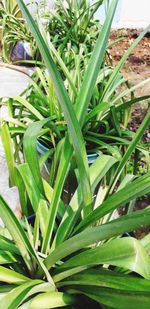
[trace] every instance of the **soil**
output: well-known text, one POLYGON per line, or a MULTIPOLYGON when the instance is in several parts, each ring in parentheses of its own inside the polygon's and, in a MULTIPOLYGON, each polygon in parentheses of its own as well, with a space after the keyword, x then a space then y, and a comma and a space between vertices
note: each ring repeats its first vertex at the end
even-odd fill
MULTIPOLYGON (((146 35, 139 43, 130 55, 123 68, 122 69, 122 73, 124 77, 128 80, 131 85, 135 85, 149 78, 150 78, 150 33, 147 33, 146 35)), ((113 67, 115 66, 134 41, 138 36, 142 30, 130 29, 121 29, 123 30, 113 31, 111 34, 109 42, 112 43, 116 40, 120 38, 121 40, 113 45, 109 51, 113 67)), ((132 119, 130 123, 130 130, 131 130, 136 132, 144 117, 146 113, 148 108, 147 101, 142 101, 142 104, 135 104, 134 110, 132 114, 132 119)), ((148 95, 150 95, 150 82, 139 88, 135 92, 135 96, 138 97, 148 95)), ((145 133, 144 138, 146 142, 150 142, 150 126, 145 133)))
MULTIPOLYGON (((126 77, 131 84, 137 84, 142 81, 150 77, 150 33, 148 33, 140 42, 133 51, 130 55, 124 66, 122 70, 123 75, 126 77)), ((123 30, 113 31, 111 34, 110 39, 110 43, 119 38, 123 40, 116 43, 112 47, 110 50, 110 53, 112 60, 113 65, 116 65, 117 63, 128 49, 134 41, 136 37, 140 34, 140 31, 134 29, 130 30, 126 29, 128 30, 123 30)), ((149 95, 150 93, 150 82, 143 87, 137 90, 136 93, 137 96, 149 95)))
MULTIPOLYGON (((135 207, 134 208, 135 211, 141 209, 143 209, 150 205, 150 195, 147 196, 143 198, 138 200, 135 207)), ((149 233, 150 233, 150 227, 146 227, 148 228, 142 228, 134 232, 134 234, 137 239, 141 239, 146 235, 149 233)))
MULTIPOLYGON (((140 42, 136 47, 132 53, 131 53, 122 70, 122 73, 133 86, 141 82, 150 77, 150 33, 148 33, 140 42)), ((128 29, 121 29, 123 30, 113 31, 111 34, 110 39, 110 43, 119 38, 123 38, 119 42, 115 43, 109 51, 113 67, 115 66, 137 37, 140 33, 140 31, 135 29, 130 30, 128 29)), ((130 130, 136 132, 144 117, 146 113, 148 108, 147 103, 140 104, 136 103, 134 108, 129 126, 130 130)), ((137 201, 134 210, 145 209, 150 203, 150 194, 137 201)), ((140 88, 135 92, 136 97, 150 95, 150 82, 140 88)), ((150 232, 150 228, 143 228, 133 233, 135 237, 139 239, 143 237, 150 232)), ((150 126, 146 131, 144 135, 144 142, 150 142, 150 126)), ((119 213, 120 215, 124 214, 124 211, 120 208, 119 213)))

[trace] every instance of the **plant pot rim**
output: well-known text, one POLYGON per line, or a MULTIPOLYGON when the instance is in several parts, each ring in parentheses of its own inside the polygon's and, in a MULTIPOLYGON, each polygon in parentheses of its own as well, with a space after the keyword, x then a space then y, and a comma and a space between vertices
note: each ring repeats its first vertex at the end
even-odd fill
MULTIPOLYGON (((49 148, 45 146, 37 139, 37 151, 39 154, 40 155, 45 155, 43 154, 49 150, 49 148)), ((95 152, 96 153, 92 152, 94 153, 87 154, 88 159, 88 163, 90 164, 94 162, 94 161, 98 156, 99 154, 95 152)))

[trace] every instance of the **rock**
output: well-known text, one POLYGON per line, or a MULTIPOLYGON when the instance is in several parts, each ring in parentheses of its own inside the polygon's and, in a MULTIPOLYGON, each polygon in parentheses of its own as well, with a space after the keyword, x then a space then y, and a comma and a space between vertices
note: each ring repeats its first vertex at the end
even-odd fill
POLYGON ((30 46, 31 45, 27 42, 20 41, 16 43, 12 51, 10 58, 11 62, 13 62, 25 60, 33 60, 30 46))

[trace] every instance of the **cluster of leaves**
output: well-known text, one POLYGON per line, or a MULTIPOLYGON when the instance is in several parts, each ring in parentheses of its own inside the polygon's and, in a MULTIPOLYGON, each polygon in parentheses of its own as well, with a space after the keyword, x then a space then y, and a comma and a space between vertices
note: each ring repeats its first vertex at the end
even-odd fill
MULTIPOLYGON (((76 55, 80 55, 81 66, 85 66, 93 49, 100 29, 100 25, 99 21, 95 21, 93 17, 95 12, 103 2, 103 0, 99 1, 91 6, 88 1, 83 0, 81 1, 69 1, 65 2, 60 0, 55 2, 55 10, 47 12, 48 14, 44 11, 44 17, 46 17, 46 30, 50 37, 50 38, 54 45, 59 51, 60 55, 65 63, 71 68, 75 66, 77 61, 79 61, 79 57, 76 55)), ((28 28, 27 24, 20 17, 20 10, 17 4, 12 0, 7 1, 3 0, 1 4, 1 12, 3 24, 3 57, 4 61, 9 62, 11 52, 15 44, 20 41, 24 41, 29 42, 32 49, 32 54, 33 58, 36 62, 41 60, 37 45, 36 44, 31 33, 28 28)), ((40 16, 40 11, 38 13, 40 16)))
MULTIPOLYGON (((127 80, 121 75, 120 70, 124 64, 129 55, 147 31, 147 28, 141 34, 133 43, 122 59, 119 62, 115 69, 107 65, 105 60, 107 47, 102 30, 97 46, 102 46, 100 56, 97 58, 97 50, 92 57, 90 73, 86 77, 86 81, 83 89, 86 97, 86 90, 92 82, 94 85, 94 91, 91 96, 86 115, 82 128, 88 154, 102 151, 106 154, 112 154, 116 159, 121 159, 135 133, 131 131, 127 128, 133 106, 135 102, 142 102, 150 96, 134 98, 134 89, 142 86, 149 81, 149 79, 133 87, 129 87, 127 80), (93 67, 97 67, 98 76, 91 81, 93 67)), ((102 1, 98 1, 93 6, 89 6, 88 1, 67 1, 67 6, 59 0, 56 4, 56 10, 52 11, 50 17, 48 26, 50 39, 39 22, 39 27, 43 37, 49 48, 54 61, 57 65, 62 76, 72 104, 80 104, 80 96, 78 99, 78 93, 81 89, 84 73, 100 29, 99 23, 94 20, 93 14, 102 3, 102 1)), ((67 127, 66 121, 61 107, 55 91, 53 82, 45 69, 37 69, 33 75, 29 86, 22 96, 13 99, 11 103, 11 112, 9 122, 18 121, 18 130, 10 127, 13 137, 19 135, 19 141, 16 152, 22 149, 22 140, 24 131, 28 124, 32 121, 40 120, 49 116, 51 121, 46 129, 41 131, 39 135, 39 139, 48 151, 49 148, 53 148, 52 155, 55 151, 55 149, 66 133, 67 127)), ((147 146, 141 143, 136 146, 136 153, 141 153, 146 163, 146 168, 149 168, 149 151, 147 146)), ((138 154, 134 161, 130 166, 134 172, 138 171, 138 154)))
MULTIPOLYGON (((134 97, 134 90, 148 82, 149 79, 133 87, 128 87, 128 83, 119 72, 130 53, 147 31, 146 28, 134 42, 130 48, 114 69, 103 65, 103 58, 106 50, 103 46, 100 50, 101 54, 100 57, 96 55, 97 51, 92 55, 92 63, 89 73, 86 77, 83 90, 79 98, 78 96, 82 83, 83 73, 77 65, 71 73, 60 57, 58 52, 53 45, 46 41, 47 45, 51 47, 51 52, 55 55, 55 59, 63 72, 63 77, 66 88, 71 99, 70 105, 80 105, 81 100, 81 96, 86 97, 86 89, 93 83, 94 90, 91 96, 84 120, 82 126, 82 131, 88 154, 98 153, 101 151, 106 154, 111 154, 116 158, 120 160, 125 152, 130 142, 136 135, 136 134, 128 129, 128 124, 133 106, 136 101, 140 103, 149 98, 149 95, 137 98, 134 97), (91 77, 91 73, 95 64, 97 77, 95 84, 91 77), (125 86, 118 93, 118 87, 125 86)), ((51 157, 55 153, 55 149, 60 147, 59 144, 66 134, 67 128, 66 120, 54 88, 52 80, 47 71, 37 68, 30 81, 30 85, 22 95, 12 99, 7 102, 10 107, 10 119, 4 119, 10 123, 10 130, 12 137, 16 138, 17 144, 16 153, 22 149, 22 140, 24 132, 29 123, 49 117, 50 122, 45 125, 45 129, 40 132, 38 137, 42 145, 46 146, 46 152, 51 147, 51 157), (12 125, 15 121, 17 128, 13 129, 12 125)), ((136 147, 136 151, 132 161, 134 175, 138 170, 137 165, 142 154, 146 163, 146 168, 149 169, 149 152, 148 145, 139 141, 136 147)), ((103 38, 102 31, 99 39, 100 45, 103 38)), ((99 48, 99 42, 96 47, 99 48)), ((80 112, 82 114, 82 106, 80 112)))
MULTIPOLYGON (((61 137, 56 146, 49 149, 46 154, 39 159, 36 150, 37 138, 46 132, 54 130, 56 135, 59 128, 52 117, 54 112, 51 107, 56 108, 55 104, 51 105, 50 96, 44 98, 44 94, 33 80, 33 85, 37 90, 40 100, 40 109, 31 102, 22 97, 8 100, 8 105, 11 118, 4 122, 2 129, 2 138, 5 150, 10 176, 11 185, 15 185, 19 188, 20 199, 24 221, 19 222, 5 201, 0 196, 0 215, 5 224, 5 228, 0 238, 0 258, 2 266, 0 266, 0 302, 2 308, 38 309, 66 307, 75 308, 93 308, 106 306, 110 308, 121 309, 141 308, 148 309, 150 305, 150 271, 149 262, 150 234, 140 241, 132 237, 125 237, 127 232, 134 231, 142 226, 149 226, 149 208, 132 213, 130 213, 131 205, 136 199, 150 192, 150 173, 138 178, 134 175, 124 175, 123 172, 129 159, 136 148, 142 152, 141 138, 150 121, 150 112, 146 116, 136 134, 130 135, 131 139, 126 145, 125 151, 122 157, 100 153, 92 165, 88 164, 85 141, 90 127, 103 120, 107 127, 108 117, 113 119, 112 135, 106 141, 115 138, 119 141, 124 142, 118 118, 127 106, 131 106, 138 99, 132 98, 129 102, 125 102, 121 99, 135 88, 127 89, 121 93, 115 92, 116 87, 124 82, 119 72, 129 54, 147 30, 137 39, 114 70, 109 73, 103 91, 99 93, 97 86, 100 69, 103 65, 111 24, 118 1, 112 0, 105 23, 99 35, 79 89, 75 91, 68 71, 62 66, 70 88, 66 87, 52 58, 46 38, 32 18, 22 0, 18 0, 22 12, 34 36, 50 77, 50 85, 52 85, 55 99, 65 122, 65 134, 61 137), (50 175, 48 180, 42 179, 41 170, 46 158, 54 151, 54 157, 51 163, 50 175), (127 214, 115 219, 114 212, 117 208, 125 206, 128 210, 127 214), (70 195, 65 200, 66 184, 71 173, 73 184, 70 195), (19 150, 23 146, 25 163, 19 162, 19 150), (34 221, 30 226, 28 217, 34 213, 34 221), (94 94, 99 96, 98 103, 94 106, 94 94), (43 113, 49 105, 48 116, 43 113), (18 133, 23 134, 18 144, 18 133), (19 108, 19 115, 13 113, 19 108), (118 133, 117 137, 113 136, 114 131, 118 133), (12 152, 15 145, 15 154, 12 152), (23 110, 18 103, 25 108, 23 110), (116 186, 119 180, 120 185, 116 186), (7 123, 12 124, 8 127, 7 123)), ((43 88, 50 94, 49 86, 44 81, 42 72, 38 70, 43 88)), ((94 137, 101 141, 102 132, 96 131, 99 135, 94 137)), ((59 65, 63 62, 56 53, 56 55, 59 65)), ((139 102, 145 99, 139 97, 139 102)), ((113 151, 117 149, 111 145, 113 151)))
MULTIPOLYGON (((2 56, 4 61, 9 63, 13 49, 18 42, 28 42, 31 44, 32 48, 32 54, 35 55, 37 49, 34 41, 31 36, 30 32, 27 26, 24 21, 17 18, 12 15, 5 14, 7 15, 3 17, 3 28, 2 47, 2 56), (17 33, 16 31, 17 28, 17 33)), ((18 61, 19 63, 19 58, 18 61)))
POLYGON ((85 0, 75 1, 59 1, 61 0, 55 2, 55 9, 50 12, 49 20, 47 28, 51 40, 53 44, 59 53, 63 61, 66 65, 69 70, 74 69, 79 61, 80 63, 80 70, 84 70, 87 63, 92 52, 99 34, 101 27, 100 22, 94 19, 94 14, 103 2, 103 0, 97 2, 92 5, 89 4, 89 1, 85 0))
POLYGON ((17 2, 13 0, 1 0, 0 3, 0 14, 1 18, 5 16, 7 14, 11 15, 15 17, 20 16, 21 14, 20 8, 18 6, 17 2))
POLYGON ((0 14, 1 18, 0 23, 2 27, 2 53, 3 61, 10 63, 12 51, 18 41, 19 42, 25 42, 30 43, 31 50, 32 56, 36 62, 36 59, 40 59, 40 56, 34 39, 30 32, 28 27, 23 18, 19 7, 16 1, 12 0, 3 0, 1 1, 0 2, 0 14))

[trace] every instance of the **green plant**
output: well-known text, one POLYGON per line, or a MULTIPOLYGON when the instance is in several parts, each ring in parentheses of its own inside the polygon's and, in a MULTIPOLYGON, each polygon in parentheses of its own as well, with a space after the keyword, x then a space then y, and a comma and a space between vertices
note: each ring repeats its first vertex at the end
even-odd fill
POLYGON ((0 3, 0 7, 1 17, 3 17, 7 14, 10 15, 14 15, 12 16, 17 17, 21 15, 21 12, 19 7, 18 6, 17 2, 14 0, 1 0, 0 3))
MULTIPOLYGON (((82 130, 86 144, 87 153, 98 153, 101 151, 106 154, 111 154, 116 158, 121 160, 123 155, 131 141, 134 137, 135 133, 130 131, 127 126, 129 121, 128 112, 135 102, 142 102, 149 97, 148 95, 143 97, 134 98, 131 92, 131 98, 127 100, 123 97, 124 93, 130 93, 134 87, 125 91, 120 92, 119 97, 122 98, 117 100, 118 94, 117 92, 118 82, 113 89, 114 93, 110 88, 110 95, 108 92, 107 101, 101 101, 101 96, 103 96, 103 92, 100 92, 100 88, 104 88, 109 81, 113 70, 109 68, 102 68, 99 74, 97 84, 90 102, 84 121, 82 130), (105 77, 105 71, 108 71, 109 75, 105 77)), ((55 151, 60 142, 65 136, 67 128, 67 124, 56 94, 53 83, 47 72, 37 68, 36 72, 33 75, 28 88, 22 95, 12 99, 9 99, 7 103, 9 107, 10 115, 9 119, 3 119, 9 123, 9 128, 11 135, 17 142, 15 142, 16 153, 21 150, 23 145, 22 142, 24 131, 28 124, 34 121, 50 117, 51 121, 46 123, 44 131, 43 128, 38 136, 38 140, 49 149, 51 149, 51 157, 55 156, 55 151), (18 129, 13 127, 18 124, 18 129)), ((139 141, 136 145, 136 155, 138 151, 141 154, 135 158, 135 166, 140 161, 140 157, 143 156, 145 161, 145 168, 149 169, 149 145, 139 141)), ((76 95, 72 96, 75 87, 73 83, 68 90, 68 94, 72 100, 72 104, 75 104, 76 100, 76 95)), ((119 84, 123 81, 120 73, 117 73, 119 84)), ((136 167, 131 169, 133 174, 136 170, 136 167)), ((134 165, 134 158, 133 155, 131 164, 134 165)), ((51 170, 49 174, 53 173, 51 170)), ((142 86, 143 81, 142 84, 137 86, 142 86)), ((52 165, 52 171, 54 168, 52 165)))
MULTIPOLYGON (((87 113, 85 113, 84 122, 82 126, 82 130, 88 154, 94 152, 98 153, 102 151, 107 154, 113 154, 114 157, 120 160, 131 140, 136 135, 126 128, 129 120, 128 113, 130 116, 130 109, 135 102, 141 102, 150 96, 134 98, 134 90, 150 80, 147 80, 136 86, 124 89, 118 94, 118 87, 127 82, 119 72, 125 61, 130 53, 147 31, 147 28, 135 41, 118 64, 114 70, 113 69, 103 65, 106 49, 101 45, 100 53, 101 57, 101 64, 102 68, 99 70, 94 91, 89 103, 87 113), (128 101, 125 96, 131 94, 131 98, 128 101)), ((22 96, 13 99, 8 101, 11 119, 9 117, 11 135, 14 139, 16 151, 15 152, 15 157, 18 158, 18 153, 22 148, 22 138, 25 129, 30 122, 50 116, 50 121, 45 129, 40 132, 38 138, 50 151, 51 157, 55 158, 55 164, 51 164, 50 175, 50 184, 54 183, 60 156, 60 141, 66 136, 67 124, 63 112, 56 94, 54 85, 52 80, 48 75, 48 73, 38 68, 33 76, 29 86, 22 96), (11 125, 11 123, 18 125, 18 129, 11 125), (55 151, 58 147, 58 156, 55 155, 55 151)), ((83 70, 80 70, 80 66, 76 68, 72 71, 74 76, 77 76, 80 81, 77 86, 76 82, 72 82, 72 77, 67 67, 63 62, 55 48, 51 43, 46 41, 46 35, 41 27, 42 34, 47 44, 52 52, 55 56, 56 61, 63 72, 63 79, 65 75, 65 84, 73 105, 83 100, 77 99, 77 94, 81 87, 83 76, 83 70)), ((140 139, 136 145, 136 152, 140 152, 145 156, 147 169, 149 168, 149 150, 147 145, 141 144, 140 139)), ((135 174, 136 167, 131 171, 135 174)), ((86 89, 86 82, 82 92, 86 89)), ((93 58, 93 65, 95 58, 96 52, 93 58)), ((48 157, 49 151, 47 151, 46 157, 48 157)), ((135 159, 135 165, 139 162, 135 159)), ((86 19, 86 24, 89 19, 86 19)), ((73 24, 75 27, 75 20, 73 24)), ((87 80, 90 79, 88 75, 87 80)))
POLYGON ((29 30, 23 19, 17 18, 16 17, 12 15, 6 14, 3 18, 3 29, 2 48, 2 56, 4 61, 9 63, 11 60, 11 56, 13 49, 15 46, 19 41, 23 42, 27 42, 30 43, 32 54, 35 59, 36 59, 36 55, 37 49, 35 42, 33 39, 29 30))
MULTIPOLYGON (((132 237, 119 238, 122 234, 135 230, 143 226, 149 226, 149 208, 132 214, 125 215, 108 223, 108 220, 111 212, 119 207, 123 207, 136 198, 150 192, 150 173, 134 181, 132 176, 124 180, 118 192, 105 199, 105 191, 107 187, 106 180, 112 173, 112 167, 118 164, 115 158, 105 155, 100 155, 90 167, 89 174, 93 196, 99 187, 99 192, 93 202, 93 211, 84 219, 82 212, 84 205, 80 178, 78 178, 78 184, 70 200, 69 205, 65 205, 62 199, 59 199, 58 209, 56 214, 57 218, 52 229, 51 241, 45 249, 44 244, 45 237, 50 231, 50 226, 46 226, 47 220, 55 202, 53 196, 56 185, 52 188, 40 175, 38 160, 35 147, 37 134, 41 127, 48 120, 44 119, 29 126, 24 136, 24 147, 26 163, 16 166, 12 166, 15 181, 18 185, 23 215, 29 216, 31 207, 35 217, 34 226, 30 226, 26 218, 20 224, 1 196, 0 201, 1 217, 5 224, 5 229, 0 237, 0 247, 2 252, 1 262, 8 267, 0 266, 0 280, 6 284, 0 287, 1 295, 1 303, 4 308, 57 308, 61 306, 67 306, 79 308, 82 302, 82 308, 86 308, 87 299, 89 299, 89 308, 96 305, 93 300, 101 304, 108 305, 112 308, 131 308, 139 304, 141 295, 144 295, 143 306, 149 308, 149 280, 150 276, 148 251, 149 247, 149 235, 140 242, 132 237), (127 275, 126 270, 137 273, 146 279, 135 279, 133 275, 127 275), (109 270, 105 269, 107 263, 109 270), (80 297, 85 294, 85 298, 80 297), (115 269, 111 270, 112 265, 115 269)), ((7 154, 11 155, 12 150, 10 148, 7 154)), ((8 134, 7 128, 5 123, 5 130, 8 134)))
MULTIPOLYGON (((93 48, 99 33, 100 23, 93 18, 94 13, 102 3, 104 1, 99 1, 92 5, 87 1, 84 0, 76 2, 77 1, 71 1, 65 4, 61 0, 55 2, 55 10, 51 10, 47 12, 46 20, 49 25, 44 28, 46 28, 55 47, 58 51, 60 55, 70 69, 76 65, 74 61, 76 54, 76 61, 81 62, 80 66, 85 66, 93 48), (80 53, 81 59, 77 57, 80 53), (58 46, 58 41, 59 43, 59 49, 58 46)), ((18 18, 18 7, 12 0, 8 2, 3 2, 1 11, 3 19, 3 58, 6 62, 10 62, 10 55, 12 50, 16 43, 20 41, 20 40, 24 41, 29 42, 32 50, 33 63, 41 60, 37 47, 33 38, 27 26, 22 19, 18 18)), ((37 14, 40 15, 41 13, 41 9, 37 14)), ((42 20, 41 16, 37 17, 42 20)))
POLYGON ((80 70, 84 69, 92 52, 96 42, 101 26, 99 21, 95 19, 94 14, 104 1, 100 0, 91 4, 86 0, 74 1, 70 0, 65 2, 59 0, 55 2, 55 10, 50 11, 49 13, 47 30, 50 36, 51 41, 60 55, 70 72, 78 63, 80 70))
MULTIPOLYGON (((95 301, 101 306, 105 305, 111 308, 125 308, 129 309, 137 307, 149 308, 150 302, 149 284, 150 274, 148 250, 149 250, 149 235, 140 242, 132 237, 120 237, 126 232, 134 231, 142 226, 149 226, 149 208, 110 221, 110 215, 114 210, 127 204, 134 199, 150 192, 150 173, 133 180, 133 176, 125 179, 118 191, 114 193, 114 185, 149 122, 150 114, 147 114, 139 130, 133 139, 120 163, 113 157, 106 155, 100 155, 90 168, 88 165, 83 136, 81 130, 88 105, 90 101, 99 70, 91 61, 87 69, 79 95, 75 106, 72 105, 55 65, 51 57, 47 46, 22 0, 17 0, 27 20, 36 39, 41 53, 51 76, 67 125, 66 135, 62 143, 62 149, 59 166, 57 172, 55 183, 51 186, 41 178, 40 169, 41 162, 39 162, 36 151, 36 139, 42 127, 51 120, 43 119, 29 125, 23 138, 25 159, 25 163, 15 166, 15 162, 11 159, 14 181, 18 184, 23 212, 28 217, 30 204, 35 215, 34 227, 30 225, 25 217, 25 222, 19 222, 2 197, 0 197, 0 215, 7 229, 7 234, 0 237, 1 258, 4 264, 0 269, 0 281, 5 284, 0 286, 2 308, 57 308, 67 306, 71 308, 92 308, 96 307, 95 301), (77 184, 67 206, 61 198, 66 178, 72 164, 73 158, 75 158, 74 168, 76 175, 77 184), (92 76, 87 88, 87 82, 90 73, 92 76), (143 278, 134 278, 134 272, 143 278), (115 173, 111 171, 114 166, 115 173), (96 192, 96 198, 92 198, 96 192), (132 274, 126 274, 126 270, 132 274), (107 177, 109 184, 107 188, 107 177)), ((102 49, 104 54, 113 15, 118 1, 113 0, 104 26, 97 43, 93 55, 97 54, 96 62, 100 64, 102 50, 99 47, 101 36, 106 39, 102 49)), ((8 154, 12 151, 9 143, 4 138, 5 148, 9 149, 8 154)), ((2 134, 10 134, 5 123, 2 134)))
MULTIPOLYGON (((114 69, 103 64, 106 52, 106 46, 104 50, 101 44, 101 56, 102 61, 101 65, 94 89, 82 127, 88 153, 103 151, 105 153, 111 154, 120 159, 134 135, 127 127, 130 117, 132 105, 136 102, 141 102, 150 96, 146 96, 137 98, 134 97, 134 90, 138 87, 142 86, 149 81, 149 79, 136 86, 129 88, 127 82, 119 72, 131 52, 147 31, 148 27, 135 41, 114 69), (118 88, 123 85, 124 87, 118 94, 118 88), (131 95, 130 99, 125 97, 131 95)), ((100 1, 92 7, 85 1, 73 2, 69 1, 67 8, 58 0, 57 8, 50 20, 50 36, 51 41, 47 40, 46 35, 40 24, 42 34, 49 47, 55 61, 58 65, 64 79, 66 88, 71 99, 72 104, 76 104, 77 98, 77 93, 80 91, 85 70, 90 55, 98 35, 97 30, 94 37, 95 38, 87 36, 87 32, 92 28, 91 23, 99 30, 97 22, 89 20, 93 14, 93 10, 95 11, 102 1, 100 1), (67 51, 68 57, 64 56, 64 36, 66 39, 65 48, 68 50, 67 43, 71 44, 72 47, 67 51), (53 33, 53 27, 59 30, 59 36, 53 33), (82 48, 82 42, 85 45, 83 49, 84 55, 80 52, 82 48), (85 41, 89 37, 90 45, 85 41), (78 45, 77 51, 73 51, 78 45), (86 46, 91 49, 87 51, 86 46), (61 56, 65 58, 63 62, 61 56), (71 64, 73 59, 73 65, 71 64)), ((13 100, 13 107, 11 117, 16 118, 23 123, 22 127, 32 121, 47 117, 51 117, 51 127, 41 133, 39 138, 46 147, 55 149, 59 141, 65 136, 66 130, 66 122, 60 105, 56 95, 53 82, 46 72, 38 68, 28 88, 22 97, 18 97, 13 100), (19 109, 19 115, 15 112, 19 109)), ((146 145, 141 144, 137 145, 138 149, 148 157, 149 152, 146 145)), ((22 132, 20 129, 19 134, 20 141, 19 145, 22 145, 22 132)), ((91 79, 88 76, 85 84, 91 79)), ((86 86, 83 88, 85 92, 86 86)), ((101 43, 103 38, 101 37, 101 43)))
MULTIPOLYGON (((65 241, 60 233, 56 223, 54 228, 55 242, 51 244, 50 254, 46 254, 42 246, 46 231, 45 224, 46 217, 52 206, 49 201, 52 190, 46 182, 43 182, 44 188, 44 194, 47 194, 48 199, 42 195, 36 185, 32 174, 27 163, 23 165, 18 166, 18 169, 26 186, 35 214, 35 222, 34 227, 30 226, 26 219, 24 223, 20 224, 1 196, 0 199, 1 216, 8 231, 4 231, 2 236, 0 236, 0 254, 2 267, 0 265, 0 280, 3 284, 0 287, 1 306, 5 308, 56 308, 64 306, 69 306, 69 308, 79 308, 82 302, 82 308, 86 308, 87 299, 89 299, 89 308, 95 306, 93 300, 101 304, 108 305, 112 308, 134 308, 134 306, 141 306, 141 300, 144 308, 148 308, 150 303, 149 292, 149 280, 150 276, 149 259, 147 252, 149 249, 149 235, 144 239, 141 242, 132 237, 119 238, 127 231, 131 231, 143 226, 149 226, 149 209, 140 211, 120 218, 107 223, 100 224, 89 228, 83 228, 81 233, 75 232, 76 228, 72 230, 71 208, 81 202, 73 203, 74 197, 72 199, 70 210, 65 207, 61 200, 58 217, 58 221, 63 209, 67 215, 66 219, 62 221, 63 225, 62 233, 71 231, 72 236, 68 234, 65 241), (134 278, 133 274, 129 276, 125 271, 136 272, 146 279, 138 278, 134 278), (30 180, 25 176, 30 174, 30 180), (111 271, 111 266, 116 267, 111 271), (109 269, 105 269, 107 263, 109 269), (80 296, 85 295, 85 298, 80 296)), ((133 182, 108 199, 92 213, 95 214, 99 209, 99 219, 111 209, 125 204, 137 196, 142 195, 150 190, 149 182, 150 175, 146 175, 140 179, 133 182)), ((106 172, 108 164, 113 158, 105 156, 94 163, 95 167, 91 167, 90 171, 91 179, 96 177, 101 178, 100 169, 106 172), (97 167, 101 163, 98 174, 97 167)), ((90 221, 97 222, 97 216, 90 221)), ((78 214, 78 210, 76 210, 76 217, 78 214)))
POLYGON ((16 44, 17 43, 21 41, 22 42, 26 42, 30 44, 31 53, 34 60, 34 61, 39 60, 40 60, 40 56, 38 52, 37 47, 33 38, 29 30, 22 17, 22 15, 17 3, 16 0, 4 0, 0 1, 0 14, 1 18, 0 22, 2 27, 2 57, 4 61, 9 63, 11 61, 11 57, 12 51, 16 44))

